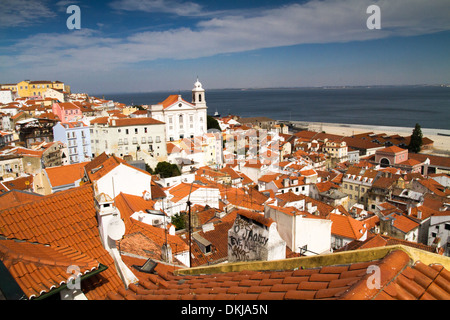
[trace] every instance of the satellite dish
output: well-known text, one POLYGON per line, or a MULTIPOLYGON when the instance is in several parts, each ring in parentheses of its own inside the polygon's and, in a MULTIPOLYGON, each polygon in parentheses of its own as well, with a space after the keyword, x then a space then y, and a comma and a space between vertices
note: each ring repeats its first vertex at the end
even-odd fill
POLYGON ((125 226, 124 222, 120 219, 118 215, 115 215, 112 219, 110 223, 108 224, 107 231, 108 236, 113 240, 117 240, 116 241, 121 239, 125 233, 125 226))

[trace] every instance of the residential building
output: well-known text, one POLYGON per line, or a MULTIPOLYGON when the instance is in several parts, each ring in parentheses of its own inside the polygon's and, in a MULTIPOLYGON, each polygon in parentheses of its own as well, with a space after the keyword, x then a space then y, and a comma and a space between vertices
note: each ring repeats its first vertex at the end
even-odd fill
MULTIPOLYGON (((287 205, 283 207, 271 205, 266 205, 264 211, 264 217, 273 219, 277 224, 278 231, 281 237, 286 241, 286 245, 294 252, 309 256, 307 255, 330 253, 331 237, 331 229, 332 221, 328 219, 324 219, 320 217, 287 205)), ((305 200, 303 199, 303 203, 300 207, 306 209, 305 200)))
POLYGON ((13 102, 18 97, 16 91, 15 91, 8 89, 0 89, 0 104, 7 104, 13 102))
POLYGON ((91 159, 92 153, 91 145, 90 128, 81 121, 74 121, 70 122, 58 122, 53 128, 53 135, 55 141, 59 141, 65 144, 69 151, 69 163, 71 164, 88 161, 91 159))
POLYGON ((20 97, 27 97, 34 98, 43 97, 45 92, 49 89, 53 89, 60 90, 70 93, 70 86, 66 85, 60 81, 55 81, 41 80, 35 81, 25 80, 15 84, 2 85, 2 89, 7 88, 11 89, 17 92, 20 97))
POLYGON ((81 181, 85 173, 84 167, 88 162, 79 162, 81 163, 70 164, 59 166, 50 167, 46 168, 39 173, 35 177, 35 186, 34 191, 39 194, 46 195, 66 190, 77 187, 81 185, 81 181), (39 181, 39 184, 36 188, 37 181, 39 181))
POLYGON ((331 159, 335 159, 336 161, 341 162, 347 161, 348 157, 347 153, 348 149, 345 141, 335 140, 327 140, 323 148, 323 151, 328 154, 331 159))
POLYGON ((371 187, 368 191, 368 195, 367 208, 371 210, 375 210, 376 205, 383 203, 391 199, 395 187, 403 185, 403 179, 399 176, 395 177, 380 177, 373 182, 371 187))
POLYGON ((277 126, 277 121, 267 117, 250 117, 246 118, 240 118, 237 120, 240 124, 249 126, 253 127, 257 129, 263 129, 270 130, 275 127, 276 124, 277 126))
POLYGON ((60 102, 68 102, 69 97, 69 93, 59 89, 48 88, 47 90, 43 92, 42 97, 45 98, 50 98, 56 100, 60 102))
POLYGON ((165 124, 158 120, 151 118, 114 118, 102 117, 91 120, 90 134, 91 132, 91 143, 92 153, 96 156, 104 152, 123 158, 130 155, 133 160, 143 160, 150 166, 154 168, 158 162, 167 161, 167 149, 165 135, 165 124))
POLYGON ((69 102, 55 102, 52 106, 52 110, 55 115, 63 122, 67 122, 80 121, 82 118, 82 113, 80 107, 78 107, 75 103, 69 102))
POLYGON ((350 167, 345 173, 343 177, 340 191, 341 191, 349 195, 349 209, 354 203, 359 203, 364 205, 367 210, 369 193, 368 192, 375 180, 381 173, 375 170, 356 167, 350 167))
POLYGON ((132 195, 142 196, 143 192, 147 192, 151 195, 151 186, 152 176, 147 172, 136 168, 132 166, 125 161, 113 155, 110 156, 103 152, 102 154, 92 160, 92 161, 85 165, 85 173, 82 181, 92 183, 96 194, 104 194, 112 199, 121 192, 132 195))
POLYGON ((39 142, 51 142, 55 139, 53 137, 53 132, 52 128, 57 122, 56 120, 40 118, 29 118, 21 120, 15 122, 15 128, 19 135, 19 140, 25 143, 25 147, 30 148, 34 143, 39 142))
POLYGON ((445 255, 450 257, 450 211, 444 211, 432 216, 431 215, 431 219, 429 227, 427 244, 431 246, 435 246, 443 249, 445 255))
POLYGON ((236 218, 232 227, 228 232, 228 262, 240 262, 260 260, 267 261, 285 259, 286 249, 286 242, 280 236, 277 230, 277 224, 273 219, 266 217, 261 214, 244 210, 238 210, 236 218))
POLYGON ((179 95, 171 95, 163 101, 155 105, 151 105, 148 110, 149 112, 149 116, 165 123, 165 136, 168 141, 172 141, 182 139, 188 137, 192 138, 196 136, 202 136, 207 130, 207 107, 205 97, 205 91, 203 88, 201 83, 197 79, 192 90, 192 102, 190 103, 185 100, 179 95))
POLYGON ((368 232, 368 226, 364 222, 360 221, 348 216, 344 215, 331 213, 329 218, 332 222, 331 231, 331 246, 334 251, 343 247, 349 243, 355 240, 363 241, 366 240, 368 232))
POLYGON ((197 204, 202 205, 207 205, 213 208, 219 208, 220 193, 219 188, 195 183, 195 182, 189 184, 182 182, 178 184, 167 188, 165 190, 167 196, 165 205, 164 203, 165 212, 170 216, 172 216, 183 211, 187 213, 188 207, 187 203, 189 198, 189 202, 193 205, 197 204))
POLYGON ((392 237, 414 242, 418 242, 419 234, 419 228, 420 224, 414 221, 400 212, 394 212, 384 216, 380 217, 380 229, 381 233, 392 237))
POLYGON ((0 148, 2 148, 7 145, 12 143, 14 140, 14 136, 13 132, 10 132, 0 131, 0 148))
POLYGON ((384 148, 376 151, 375 156, 375 162, 380 164, 382 167, 393 166, 408 160, 408 151, 407 149, 403 149, 396 146, 392 146, 390 147, 384 148))

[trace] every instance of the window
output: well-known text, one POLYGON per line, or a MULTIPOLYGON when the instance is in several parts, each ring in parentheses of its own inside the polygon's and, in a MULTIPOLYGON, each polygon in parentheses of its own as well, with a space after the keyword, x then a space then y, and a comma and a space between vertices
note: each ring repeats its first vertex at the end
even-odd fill
POLYGON ((147 140, 149 144, 152 143, 153 143, 152 137, 148 137, 148 140, 147 140))
POLYGON ((128 140, 126 137, 124 140, 124 144, 127 145, 128 145, 128 140))
POLYGON ((446 223, 445 226, 445 230, 450 230, 450 223, 446 223))
POLYGON ((137 138, 135 137, 133 137, 132 143, 135 144, 137 144, 137 138))
POLYGON ((129 129, 125 129, 125 133, 128 134, 129 134, 129 129))
POLYGON ((162 142, 160 140, 160 136, 156 136, 156 143, 162 142))
POLYGON ((146 138, 144 137, 141 138, 141 143, 144 144, 146 143, 146 138))
POLYGON ((135 134, 138 134, 138 128, 135 128, 135 134))
POLYGON ((147 127, 144 127, 144 133, 147 133, 147 127))

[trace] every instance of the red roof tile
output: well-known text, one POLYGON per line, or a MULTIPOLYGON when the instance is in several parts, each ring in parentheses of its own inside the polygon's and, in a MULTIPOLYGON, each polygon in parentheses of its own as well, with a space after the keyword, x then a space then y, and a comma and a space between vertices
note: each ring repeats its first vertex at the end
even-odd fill
POLYGON ((0 259, 14 277, 24 293, 30 299, 38 297, 69 282, 69 278, 75 278, 79 275, 86 274, 99 268, 99 263, 95 260, 69 247, 56 247, 24 242, 17 242, 13 240, 0 240, 0 259), (68 268, 72 266, 77 266, 79 274, 68 273, 68 268))
POLYGON ((22 205, 0 211, 0 235, 9 239, 18 239, 60 247, 69 247, 107 266, 107 270, 82 282, 83 291, 89 299, 103 299, 108 291, 115 290, 123 285, 115 270, 114 263, 111 256, 103 247, 99 234, 92 186, 88 184, 83 186, 56 193, 22 205))
POLYGON ((206 274, 186 276, 166 273, 164 282, 156 274, 148 279, 152 289, 148 290, 148 283, 140 283, 131 289, 108 294, 109 299, 195 299, 201 300, 218 299, 248 299, 252 300, 311 299, 422 299, 426 298, 449 299, 450 288, 448 284, 450 272, 440 265, 425 265, 420 262, 412 263, 410 257, 401 250, 396 250, 377 260, 306 269, 277 271, 246 271, 206 274), (372 274, 371 267, 375 266, 379 268, 381 276, 379 286, 367 286, 372 274))

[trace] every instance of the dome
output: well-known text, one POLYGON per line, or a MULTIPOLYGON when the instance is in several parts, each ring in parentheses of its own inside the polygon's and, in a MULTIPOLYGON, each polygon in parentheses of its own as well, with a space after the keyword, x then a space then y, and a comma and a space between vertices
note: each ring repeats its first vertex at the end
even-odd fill
POLYGON ((202 89, 202 84, 199 82, 198 77, 195 83, 194 82, 194 87, 193 91, 204 91, 203 87, 202 89))

